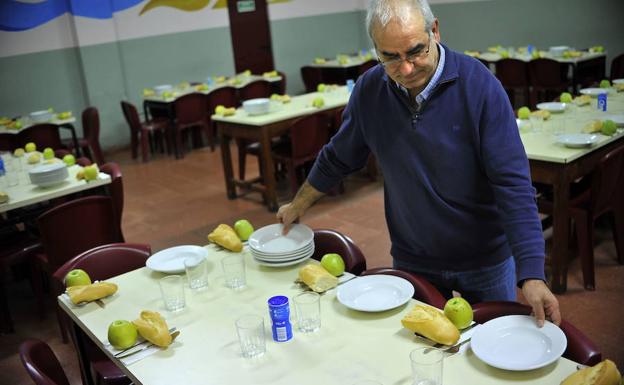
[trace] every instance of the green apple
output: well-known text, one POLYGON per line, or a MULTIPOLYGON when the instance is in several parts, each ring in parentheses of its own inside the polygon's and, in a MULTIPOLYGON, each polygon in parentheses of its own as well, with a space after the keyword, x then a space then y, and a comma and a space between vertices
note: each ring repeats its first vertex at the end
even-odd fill
POLYGON ((471 305, 464 299, 460 297, 455 297, 448 300, 445 305, 444 309, 444 313, 447 318, 459 329, 463 329, 467 327, 472 323, 473 319, 473 311, 471 305))
POLYGON ((234 225, 234 228, 239 238, 243 241, 244 241, 248 240, 251 235, 254 231, 253 227, 249 221, 245 219, 241 219, 237 221, 236 221, 234 225))
POLYGON ((615 122, 612 120, 606 120, 602 123, 601 132, 601 133, 605 135, 610 136, 614 135, 617 129, 615 122))
POLYGON ((24 149, 22 148, 16 148, 13 153, 15 157, 23 157, 25 153, 24 149))
POLYGON ((534 50, 531 55, 532 59, 536 59, 540 58, 540 54, 538 50, 534 50))
POLYGON ((226 109, 226 107, 222 105, 217 105, 215 109, 215 114, 217 114, 222 115, 226 109))
POLYGON ((137 330, 134 324, 126 320, 116 320, 109 325, 108 332, 108 339, 111 345, 115 348, 119 350, 126 349, 134 345, 137 339, 137 330))
POLYGON ((36 151, 37 148, 35 143, 31 142, 30 142, 25 145, 25 151, 29 153, 32 152, 36 151))
POLYGON ((99 171, 97 165, 93 165, 87 166, 83 168, 84 173, 84 177, 86 181, 94 180, 97 178, 99 171))
POLYGON ((281 101, 281 95, 275 93, 270 96, 270 100, 277 101, 281 101))
POLYGON ((324 104, 324 99, 320 97, 318 97, 313 100, 312 105, 314 107, 319 108, 323 107, 325 103, 324 104))
POLYGON ((47 160, 54 158, 55 154, 53 149, 48 147, 44 149, 43 154, 43 158, 47 160))
POLYGON ((22 122, 19 120, 15 121, 15 122, 13 126, 16 129, 21 129, 23 126, 22 122))
POLYGON ((607 88, 611 87, 611 84, 609 80, 605 79, 601 81, 599 85, 600 88, 607 88))
POLYGON ((40 162, 41 160, 41 155, 38 153, 34 152, 30 154, 27 159, 28 164, 36 164, 40 162))
POLYGON ((500 54, 502 58, 509 58, 510 56, 509 52, 505 50, 501 51, 500 50, 500 54))
POLYGON ((321 83, 317 85, 317 92, 324 92, 326 87, 327 86, 323 83, 321 83))
POLYGON ((63 161, 68 167, 74 165, 76 162, 74 155, 70 154, 68 154, 63 157, 63 161))
POLYGON ((80 269, 72 269, 65 277, 65 283, 66 287, 82 285, 88 285, 92 283, 92 282, 88 274, 84 270, 80 269))
POLYGON ((321 259, 321 266, 327 270, 331 274, 335 276, 339 276, 343 274, 345 270, 345 265, 344 261, 340 255, 335 253, 329 253, 324 255, 321 259))
POLYGON ((521 119, 529 119, 530 114, 531 112, 529 108, 525 106, 523 107, 521 107, 518 111, 518 118, 521 119))
POLYGON ((567 92, 563 92, 560 96, 560 102, 565 103, 571 103, 572 101, 572 96, 571 94, 567 92))

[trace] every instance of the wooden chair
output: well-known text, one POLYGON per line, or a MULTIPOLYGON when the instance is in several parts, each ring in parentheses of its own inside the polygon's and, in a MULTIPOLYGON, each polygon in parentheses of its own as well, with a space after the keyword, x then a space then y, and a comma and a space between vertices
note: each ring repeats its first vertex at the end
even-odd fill
POLYGON ((432 284, 422 277, 414 273, 386 267, 380 267, 367 270, 361 273, 362 276, 379 274, 383 274, 397 276, 408 280, 413 286, 415 291, 413 297, 415 299, 443 310, 447 300, 432 284))
POLYGON ((197 129, 199 133, 208 131, 208 116, 206 108, 206 95, 199 93, 190 93, 177 98, 174 102, 174 108, 175 118, 174 125, 176 158, 180 158, 184 157, 183 140, 183 134, 192 129, 197 129))
POLYGON ((503 87, 507 93, 510 101, 514 109, 516 109, 529 104, 529 85, 528 64, 522 60, 507 58, 495 62, 496 76, 500 81, 503 87), (519 94, 520 98, 517 97, 519 94))
POLYGON ((611 81, 624 78, 624 53, 617 56, 612 60, 611 64, 610 73, 610 77, 611 81))
POLYGON ((570 64, 566 63, 561 63, 553 59, 540 58, 529 61, 529 82, 531 87, 530 100, 531 107, 533 107, 538 103, 551 101, 563 92, 572 92, 572 82, 568 79, 568 75, 570 64))
MULTIPOLYGON (((295 194, 299 186, 298 175, 298 170, 314 161, 322 148, 328 141, 329 122, 326 116, 321 113, 317 113, 305 116, 293 122, 289 131, 290 137, 290 141, 277 144, 272 150, 272 155, 274 160, 285 167, 289 176, 292 194, 295 194)), ((307 175, 307 170, 303 170, 307 175)))
POLYGON ((151 139, 156 140, 164 147, 163 143, 167 144, 168 150, 171 146, 168 137, 168 128, 171 122, 166 118, 156 118, 152 120, 141 121, 136 107, 128 101, 122 101, 121 106, 123 113, 130 130, 132 158, 136 159, 138 155, 138 146, 141 145, 142 158, 143 162, 147 162, 150 144, 151 139))
POLYGON ((36 385, 71 385, 58 359, 47 343, 37 339, 28 339, 20 344, 19 353, 21 361, 28 374, 36 385))
MULTIPOLYGON (((93 107, 89 107, 82 111, 82 117, 83 137, 78 139, 78 145, 84 155, 96 163, 101 164, 106 163, 99 143, 100 125, 99 114, 97 108, 93 107)), ((63 143, 68 149, 73 150, 74 145, 73 140, 64 140, 63 143)))
MULTIPOLYGON (((567 339, 567 346, 563 356, 580 364, 592 366, 598 363, 602 360, 602 355, 595 344, 586 336, 569 322, 562 320, 560 327, 567 339)), ((478 323, 484 323, 492 319, 508 315, 530 315, 532 311, 531 307, 517 302, 505 301, 492 301, 473 304, 474 321, 478 323)))
MULTIPOLYGON (((145 266, 146 261, 151 254, 150 245, 123 243, 114 243, 99 246, 78 255, 66 262, 54 272, 53 276, 54 291, 55 295, 60 295, 64 289, 64 278, 68 272, 74 269, 81 269, 87 272, 92 280, 105 280, 145 266)), ((105 385, 127 384, 131 382, 118 367, 83 333, 79 327, 74 327, 75 332, 81 334, 75 337, 74 343, 83 367, 80 369, 90 368, 89 373, 82 373, 83 377, 90 376, 92 371, 96 375, 95 383, 99 385, 105 385)), ((67 316, 63 318, 71 322, 67 316)))
POLYGON ((302 79, 307 93, 316 92, 318 84, 323 83, 322 73, 321 68, 317 67, 309 66, 303 66, 300 70, 302 79))
POLYGON ((230 86, 226 86, 217 89, 207 94, 206 100, 207 102, 207 115, 208 123, 206 133, 207 140, 211 148, 213 152, 215 147, 216 125, 211 119, 211 117, 215 112, 217 106, 221 105, 227 108, 232 107, 236 107, 240 105, 236 88, 230 86))
POLYGON ((324 229, 314 229, 314 239, 315 249, 312 258, 320 261, 325 254, 330 253, 337 253, 342 257, 345 263, 345 270, 355 275, 360 275, 366 268, 366 261, 364 255, 354 242, 348 237, 334 230, 324 229))
MULTIPOLYGON (((620 146, 607 153, 600 161, 594 171, 583 180, 580 187, 573 186, 573 190, 580 190, 571 197, 569 205, 569 211, 571 216, 575 221, 579 252, 583 276, 584 285, 587 290, 595 290, 593 243, 594 224, 597 218, 607 213, 613 213, 613 233, 619 264, 624 263, 624 202, 622 198, 624 194, 624 147, 620 146)), ((546 214, 553 214, 553 203, 548 197, 543 195, 538 200, 539 211, 546 214)))

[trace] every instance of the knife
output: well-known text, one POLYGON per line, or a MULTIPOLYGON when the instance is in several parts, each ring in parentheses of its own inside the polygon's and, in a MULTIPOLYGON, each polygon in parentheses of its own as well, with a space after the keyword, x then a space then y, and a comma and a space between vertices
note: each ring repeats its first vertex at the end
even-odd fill
MULTIPOLYGON (((149 343, 149 341, 145 340, 140 342, 139 342, 121 351, 114 354, 114 357, 121 358, 122 355, 132 349, 143 344, 149 343)), ((176 327, 173 327, 168 330, 170 334, 176 331, 176 327)))
MULTIPOLYGON (((145 346, 144 346, 139 349, 124 354, 116 355, 115 357, 119 359, 122 359, 136 354, 149 348, 156 345, 152 344, 154 343, 150 343, 145 346)), ((171 334, 172 339, 172 343, 173 341, 180 333, 180 331, 176 331, 171 334)), ((127 349, 133 349, 131 348, 133 347, 129 348, 127 349)))

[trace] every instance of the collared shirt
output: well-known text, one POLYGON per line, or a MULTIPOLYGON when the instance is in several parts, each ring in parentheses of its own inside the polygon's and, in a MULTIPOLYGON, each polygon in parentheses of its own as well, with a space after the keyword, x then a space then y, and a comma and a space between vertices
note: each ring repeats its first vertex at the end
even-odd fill
MULTIPOLYGON (((428 99, 429 95, 438 83, 444 68, 445 60, 445 52, 444 47, 440 44, 436 43, 439 49, 440 54, 438 64, 436 69, 432 77, 427 85, 423 91, 416 95, 415 100, 417 108, 420 108, 423 102, 428 99)), ((403 86, 396 81, 397 86, 401 90, 409 97, 409 91, 403 86)))

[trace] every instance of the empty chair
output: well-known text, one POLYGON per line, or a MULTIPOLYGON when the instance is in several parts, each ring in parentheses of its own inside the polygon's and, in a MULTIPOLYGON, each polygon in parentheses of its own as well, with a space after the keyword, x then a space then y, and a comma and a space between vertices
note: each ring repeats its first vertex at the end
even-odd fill
POLYGON ((316 92, 318 84, 323 83, 322 73, 321 68, 317 67, 309 66, 303 66, 300 70, 302 79, 307 93, 316 92))
POLYGON ((529 104, 529 85, 528 64, 522 60, 507 58, 495 62, 496 76, 500 81, 507 94, 514 109, 516 109, 529 104))
POLYGON ((18 140, 18 136, 14 134, 10 133, 0 133, 0 151, 12 151, 20 145, 18 140))
POLYGON ((151 138, 152 137, 160 143, 170 143, 167 139, 168 135, 168 127, 170 123, 168 119, 164 118, 156 118, 152 120, 141 121, 136 107, 132 104, 126 101, 122 101, 121 105, 123 113, 130 130, 131 146, 132 158, 136 159, 138 155, 138 147, 141 146, 142 159, 144 162, 148 161, 148 156, 151 138))
POLYGON ((69 381, 58 359, 47 343, 37 339, 29 339, 21 343, 19 349, 20 359, 28 374, 36 385, 70 385, 69 381))
POLYGON ((113 199, 113 204, 119 224, 118 225, 120 230, 122 229, 121 222, 122 224, 122 219, 124 203, 124 197, 123 182, 121 170, 118 164, 113 162, 102 164, 99 168, 100 171, 107 174, 111 177, 111 183, 108 188, 113 199))
MULTIPOLYGON (((567 339, 567 346, 563 356, 569 359, 584 365, 589 365, 593 366, 602 360, 602 356, 596 345, 586 336, 569 322, 562 320, 560 327, 567 339)), ((524 305, 516 302, 504 301, 492 301, 473 304, 474 321, 478 323, 484 323, 492 319, 508 315, 530 315, 532 310, 530 306, 524 305)))
POLYGON ((177 98, 174 102, 175 119, 174 124, 176 158, 180 158, 184 156, 183 141, 183 134, 191 129, 197 129, 200 137, 202 132, 206 132, 208 128, 208 116, 206 108, 206 95, 199 93, 190 93, 177 98))
POLYGON ((345 270, 355 275, 361 274, 366 268, 366 261, 361 251, 350 238, 334 230, 324 229, 314 229, 314 244, 315 248, 314 252, 313 259, 320 260, 326 253, 337 253, 342 257, 345 263, 345 270))
POLYGON ((304 174, 307 174, 306 166, 313 162, 323 146, 327 143, 328 139, 329 122, 326 116, 320 113, 315 113, 296 120, 291 126, 289 131, 290 137, 290 142, 282 142, 274 146, 272 153, 274 160, 285 167, 289 176, 292 194, 294 195, 298 189, 299 183, 298 172, 303 168, 304 174))
POLYGON ((579 61, 574 68, 574 86, 579 88, 597 86, 601 80, 606 79, 606 56, 602 56, 591 59, 579 61))
POLYGON ((26 128, 19 132, 18 136, 19 138, 18 146, 23 147, 28 143, 31 142, 35 143, 38 149, 42 150, 48 147, 55 150, 65 148, 65 146, 61 139, 60 130, 60 126, 52 123, 39 123, 26 128))
POLYGON ((379 274, 383 274, 397 276, 407 280, 414 286, 414 293, 413 298, 420 301, 441 309, 443 309, 447 300, 432 284, 422 277, 414 273, 385 267, 380 267, 367 270, 361 273, 362 276, 379 274))
MULTIPOLYGON (((102 150, 101 149, 99 141, 100 125, 99 114, 97 108, 93 107, 89 107, 82 111, 82 117, 83 137, 78 139, 78 144, 83 154, 97 164, 102 164, 105 162, 102 150)), ((64 140, 65 146, 72 150, 74 145, 73 140, 64 140)))
POLYGON ((610 77, 611 81, 624 78, 624 53, 623 53, 614 58, 611 63, 610 73, 610 77))
POLYGON ((529 61, 529 80, 531 88, 530 100, 531 100, 530 106, 533 107, 538 103, 551 101, 564 92, 568 92, 572 91, 572 83, 567 76, 571 65, 567 63, 561 63, 553 59, 540 58, 529 61))
POLYGON ((281 78, 281 79, 275 86, 274 84, 274 89, 280 94, 286 94, 287 84, 287 77, 285 73, 281 71, 277 71, 281 78))
POLYGON ((216 125, 211 119, 211 117, 215 112, 217 106, 221 105, 227 108, 236 107, 240 104, 239 101, 236 88, 229 86, 218 88, 208 93, 206 98, 207 102, 207 114, 208 124, 206 132, 207 141, 214 152, 216 131, 216 125))

